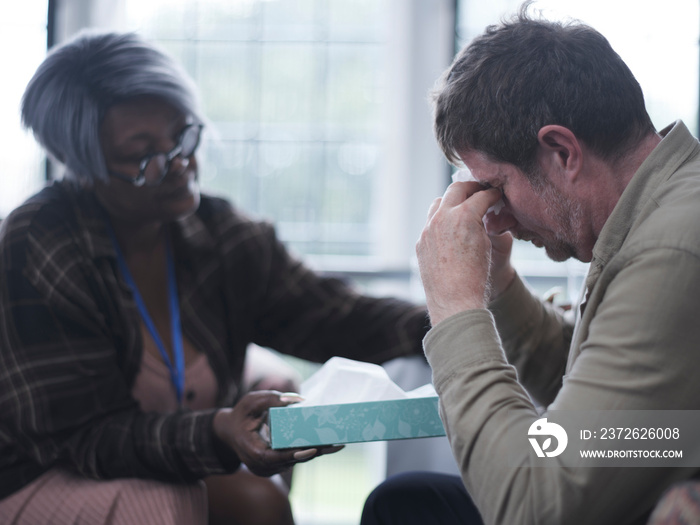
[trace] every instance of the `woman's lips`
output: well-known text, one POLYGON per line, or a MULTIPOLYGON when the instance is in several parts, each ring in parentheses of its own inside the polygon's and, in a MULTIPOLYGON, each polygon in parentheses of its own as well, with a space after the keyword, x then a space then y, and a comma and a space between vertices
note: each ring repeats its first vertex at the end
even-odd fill
POLYGON ((161 185, 162 191, 161 196, 167 198, 177 198, 182 196, 191 194, 193 190, 192 186, 196 180, 195 174, 188 172, 181 175, 174 177, 165 184, 161 185))

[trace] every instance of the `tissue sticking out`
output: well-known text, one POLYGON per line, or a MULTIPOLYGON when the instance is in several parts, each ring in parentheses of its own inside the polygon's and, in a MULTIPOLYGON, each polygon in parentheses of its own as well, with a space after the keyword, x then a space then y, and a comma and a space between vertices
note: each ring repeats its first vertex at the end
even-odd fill
POLYGON ((295 407, 339 404, 386 400, 390 400, 437 395, 431 383, 406 393, 393 382, 384 368, 379 365, 356 361, 336 356, 327 361, 318 371, 302 383, 300 391, 305 400, 295 405, 295 407))
MULTIPOLYGON (((471 172, 468 168, 463 168, 454 173, 452 177, 453 182, 463 182, 472 181, 482 184, 476 180, 471 172)), ((495 205, 491 207, 487 210, 487 214, 492 212, 496 215, 498 215, 504 206, 504 202, 501 198, 495 205)))

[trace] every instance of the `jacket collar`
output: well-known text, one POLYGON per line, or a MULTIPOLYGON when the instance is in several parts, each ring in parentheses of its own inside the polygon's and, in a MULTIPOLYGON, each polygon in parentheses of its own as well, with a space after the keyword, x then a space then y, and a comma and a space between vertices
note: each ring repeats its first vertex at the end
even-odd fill
POLYGON ((643 213, 644 208, 648 206, 660 186, 666 181, 692 156, 700 152, 700 145, 687 128, 683 122, 679 120, 662 130, 659 134, 663 137, 661 141, 641 165, 624 191, 605 224, 594 246, 590 270, 585 284, 590 291, 603 269, 620 250, 635 222, 643 213))

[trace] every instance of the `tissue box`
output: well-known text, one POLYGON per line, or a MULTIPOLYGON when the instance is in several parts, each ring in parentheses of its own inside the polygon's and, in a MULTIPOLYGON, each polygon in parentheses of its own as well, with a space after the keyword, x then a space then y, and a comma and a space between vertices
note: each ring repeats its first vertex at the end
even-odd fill
POLYGON ((269 410, 269 423, 271 439, 271 447, 275 449, 360 442, 418 438, 440 436, 446 435, 438 411, 438 396, 402 399, 326 405, 274 407, 269 410))

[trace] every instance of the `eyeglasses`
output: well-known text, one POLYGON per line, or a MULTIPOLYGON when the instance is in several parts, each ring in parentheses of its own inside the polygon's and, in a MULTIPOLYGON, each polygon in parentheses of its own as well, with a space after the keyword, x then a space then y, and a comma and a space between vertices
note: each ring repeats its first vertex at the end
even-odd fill
POLYGON ((170 152, 150 154, 146 156, 139 161, 139 172, 135 177, 108 170, 109 175, 124 181, 129 182, 136 186, 155 186, 160 184, 169 171, 172 163, 175 158, 179 157, 184 161, 189 161, 189 159, 194 153, 199 145, 203 124, 190 124, 184 128, 179 137, 176 145, 170 152))

